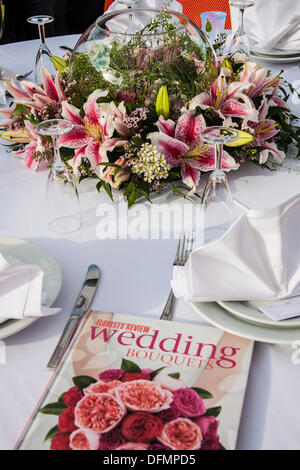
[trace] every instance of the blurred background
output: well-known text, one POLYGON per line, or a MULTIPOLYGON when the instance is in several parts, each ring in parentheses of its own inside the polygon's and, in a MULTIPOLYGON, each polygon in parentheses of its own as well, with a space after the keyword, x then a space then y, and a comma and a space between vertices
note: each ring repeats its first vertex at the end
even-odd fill
POLYGON ((38 29, 32 25, 27 23, 26 20, 30 16, 42 14, 53 16, 55 20, 54 22, 45 26, 46 34, 47 37, 52 36, 81 33, 98 17, 103 14, 105 0, 24 0, 2 0, 5 10, 5 24, 3 36, 0 42, 2 44, 38 38, 38 29))
MULTIPOLYGON (((38 38, 38 29, 25 21, 30 16, 43 14, 53 16, 54 22, 45 26, 46 33, 46 37, 83 33, 95 19, 102 15, 105 10, 109 7, 114 0, 20 0, 0 0, 4 6, 5 12, 4 34, 0 42, 2 44, 38 38)), ((201 27, 200 12, 216 10, 223 11, 227 13, 225 28, 230 30, 231 26, 229 0, 178 0, 182 5, 183 11, 190 19, 201 27)))

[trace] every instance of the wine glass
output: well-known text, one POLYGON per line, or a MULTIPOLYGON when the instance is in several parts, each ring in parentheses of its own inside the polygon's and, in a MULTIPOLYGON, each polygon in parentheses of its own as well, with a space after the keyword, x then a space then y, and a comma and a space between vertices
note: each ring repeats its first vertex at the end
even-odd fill
POLYGON ((48 176, 46 200, 47 210, 47 216, 50 230, 58 234, 73 232, 79 229, 81 224, 81 218, 78 191, 75 178, 61 158, 59 147, 59 137, 68 132, 74 127, 71 121, 60 119, 52 119, 40 123, 37 127, 38 133, 43 136, 51 136, 52 138, 54 153, 54 162, 48 176))
POLYGON ((240 15, 239 22, 239 26, 232 39, 230 46, 229 53, 232 54, 238 52, 245 54, 248 59, 250 55, 250 49, 249 40, 246 33, 244 29, 244 15, 245 9, 250 7, 254 5, 256 1, 250 0, 230 0, 230 4, 231 6, 239 8, 240 15))
POLYGON ((213 237, 214 238, 224 232, 227 227, 232 221, 235 216, 236 211, 233 204, 233 200, 228 182, 227 176, 222 168, 223 145, 230 143, 239 138, 239 132, 233 129, 219 126, 207 127, 201 134, 201 139, 205 142, 215 145, 215 168, 209 177, 204 189, 201 202, 202 217, 204 224, 203 230, 207 232, 203 235, 203 239, 207 241, 212 238, 208 228, 212 229, 213 237))
POLYGON ((53 67, 51 59, 52 54, 46 44, 45 37, 45 24, 51 23, 55 20, 52 16, 46 15, 37 15, 28 18, 27 21, 32 24, 37 24, 38 28, 40 40, 40 44, 39 48, 37 52, 35 63, 35 84, 40 80, 40 70, 41 66, 45 66, 49 71, 53 70, 53 67))

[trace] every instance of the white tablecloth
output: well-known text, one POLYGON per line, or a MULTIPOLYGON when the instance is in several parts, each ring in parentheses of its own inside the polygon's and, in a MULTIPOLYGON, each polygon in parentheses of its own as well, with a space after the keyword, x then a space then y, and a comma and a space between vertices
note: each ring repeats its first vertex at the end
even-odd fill
MULTIPOLYGON (((100 199, 96 192, 82 192, 83 225, 79 232, 59 237, 48 230, 44 215, 44 194, 47 172, 35 173, 27 170, 2 147, 0 151, 0 235, 24 238, 37 243, 51 252, 59 262, 63 275, 63 288, 54 306, 62 307, 62 313, 54 317, 40 319, 28 328, 6 339, 6 364, 0 364, 0 449, 9 449, 13 447, 51 376, 45 366, 54 348, 76 298, 89 264, 94 263, 99 265, 102 271, 101 282, 93 304, 96 308, 120 313, 159 317, 168 294, 172 264, 177 240, 99 240, 95 231, 98 220, 96 212, 100 199)), ((300 410, 299 406, 300 366, 292 363, 292 347, 257 343, 256 342, 241 422, 237 449, 300 449, 300 410)), ((281 202, 300 191, 300 169, 298 161, 286 163, 299 171, 290 171, 284 168, 276 172, 263 171, 252 164, 245 164, 241 170, 230 173, 230 182, 234 197, 250 208, 266 208, 281 202)), ((22 74, 31 69, 38 41, 0 46, 0 64, 22 74)), ((199 323, 203 322, 190 306, 181 301, 176 303, 175 320, 199 323)), ((58 45, 65 44, 73 47, 77 36, 50 38, 47 43, 54 54, 61 55, 58 45)), ((298 79, 299 68, 289 66, 289 79, 298 79)))

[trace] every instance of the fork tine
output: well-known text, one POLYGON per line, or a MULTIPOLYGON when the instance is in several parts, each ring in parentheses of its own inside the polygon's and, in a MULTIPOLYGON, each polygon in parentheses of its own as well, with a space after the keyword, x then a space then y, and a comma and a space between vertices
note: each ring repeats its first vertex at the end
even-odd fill
POLYGON ((179 256, 181 244, 181 236, 178 240, 177 249, 174 262, 179 262, 179 256))
POLYGON ((188 237, 186 249, 185 253, 185 257, 184 262, 186 262, 192 250, 193 244, 193 233, 191 232, 189 232, 188 237))

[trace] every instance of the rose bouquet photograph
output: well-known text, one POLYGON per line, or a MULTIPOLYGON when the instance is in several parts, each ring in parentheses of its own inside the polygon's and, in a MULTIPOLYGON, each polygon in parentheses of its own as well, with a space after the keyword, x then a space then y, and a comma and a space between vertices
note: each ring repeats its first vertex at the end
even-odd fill
POLYGON ((140 369, 138 365, 123 358, 121 369, 111 369, 101 372, 97 380, 88 376, 73 377, 73 386, 61 395, 57 403, 50 403, 39 410, 40 413, 58 415, 58 424, 49 430, 45 438, 50 441, 50 449, 55 450, 187 450, 224 450, 218 434, 219 421, 215 418, 221 413, 221 407, 205 408, 205 398, 213 398, 208 391, 198 388, 190 388, 180 380, 180 373, 167 374, 166 369, 160 370, 140 369))

